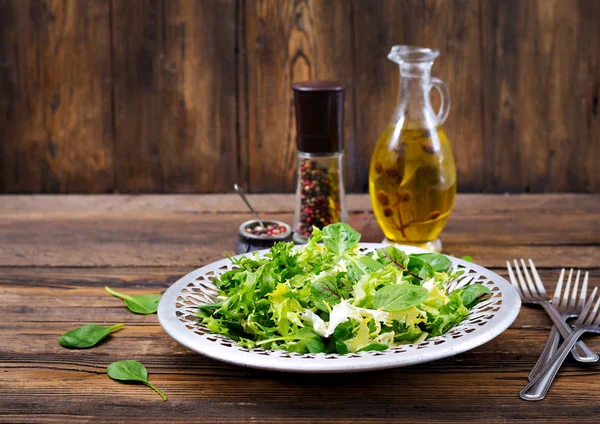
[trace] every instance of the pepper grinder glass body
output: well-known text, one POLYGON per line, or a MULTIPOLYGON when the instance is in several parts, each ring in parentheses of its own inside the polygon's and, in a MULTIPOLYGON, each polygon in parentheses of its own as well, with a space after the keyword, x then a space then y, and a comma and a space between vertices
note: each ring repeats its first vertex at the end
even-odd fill
POLYGON ((312 227, 322 228, 332 223, 347 221, 347 210, 345 204, 345 195, 342 166, 343 162, 343 152, 327 155, 321 155, 299 152, 297 156, 298 162, 295 219, 294 220, 294 240, 299 243, 305 243, 312 233, 312 227))
POLYGON ((343 174, 343 84, 332 81, 307 81, 293 85, 296 115, 297 137, 297 182, 295 215, 293 228, 295 242, 305 243, 312 233, 313 226, 320 229, 330 224, 347 220, 343 174))

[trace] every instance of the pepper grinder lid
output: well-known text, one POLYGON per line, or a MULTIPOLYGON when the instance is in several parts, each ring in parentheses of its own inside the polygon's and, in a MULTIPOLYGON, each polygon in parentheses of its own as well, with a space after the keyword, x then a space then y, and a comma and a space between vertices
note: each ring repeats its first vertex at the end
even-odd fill
POLYGON ((334 153, 341 152, 343 148, 343 115, 344 87, 342 83, 335 81, 314 80, 296 83, 292 85, 294 95, 297 132, 297 148, 300 152, 311 153, 334 153))

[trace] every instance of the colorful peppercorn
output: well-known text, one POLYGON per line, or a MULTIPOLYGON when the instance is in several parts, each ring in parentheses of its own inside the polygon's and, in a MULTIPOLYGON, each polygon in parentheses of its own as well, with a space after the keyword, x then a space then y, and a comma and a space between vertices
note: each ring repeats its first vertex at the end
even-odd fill
POLYGON ((340 195, 338 182, 339 178, 339 170, 335 168, 329 168, 323 165, 317 163, 309 158, 305 158, 301 160, 299 176, 301 191, 299 220, 297 224, 296 231, 298 235, 304 238, 310 237, 313 226, 320 229, 332 223, 340 222, 340 195))
POLYGON ((286 228, 276 223, 265 223, 267 227, 263 227, 259 224, 252 226, 246 227, 245 231, 250 234, 261 237, 278 236, 286 233, 286 228))

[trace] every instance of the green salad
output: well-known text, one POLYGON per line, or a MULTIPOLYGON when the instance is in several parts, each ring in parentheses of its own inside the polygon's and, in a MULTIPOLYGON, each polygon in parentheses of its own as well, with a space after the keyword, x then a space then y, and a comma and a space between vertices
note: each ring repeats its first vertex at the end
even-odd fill
POLYGON ((247 348, 277 349, 301 353, 345 353, 384 349, 402 344, 414 343, 443 334, 462 320, 481 299, 489 293, 489 289, 477 283, 447 293, 447 284, 463 272, 450 270, 451 261, 446 257, 438 253, 406 254, 392 245, 367 254, 361 253, 358 246, 361 235, 345 223, 328 225, 321 231, 315 228, 307 244, 295 250, 292 242, 275 244, 266 256, 251 255, 232 260, 239 269, 228 271, 213 280, 219 291, 216 303, 200 306, 197 314, 200 323, 212 331, 230 337, 247 348))

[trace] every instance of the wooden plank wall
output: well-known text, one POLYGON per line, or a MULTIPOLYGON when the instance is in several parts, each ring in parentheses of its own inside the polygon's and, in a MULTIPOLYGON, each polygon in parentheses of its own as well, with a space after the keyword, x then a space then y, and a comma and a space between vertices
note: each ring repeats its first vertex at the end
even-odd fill
POLYGON ((0 193, 227 192, 237 180, 254 192, 290 192, 293 188, 295 157, 291 83, 309 78, 338 79, 346 83, 345 135, 347 140, 347 184, 350 191, 362 192, 367 190, 367 165, 375 142, 388 121, 396 99, 398 69, 385 57, 392 44, 415 44, 438 48, 441 53, 433 72, 450 86, 453 106, 445 127, 453 145, 459 172, 459 189, 463 192, 600 192, 600 129, 600 0, 85 0, 0 0, 0 193))

